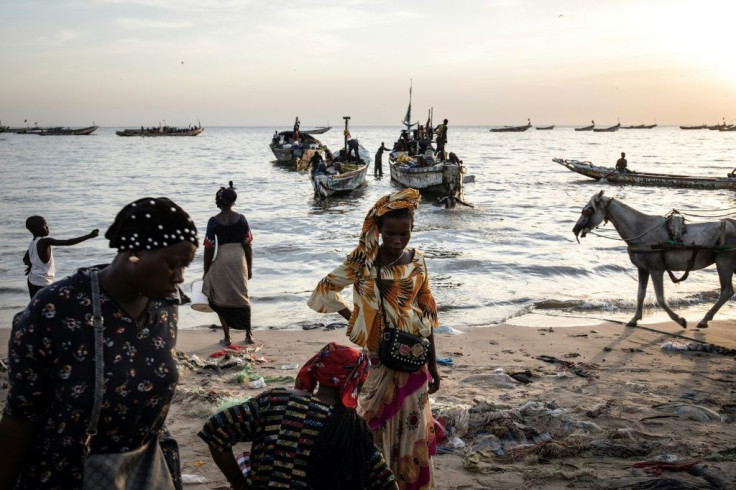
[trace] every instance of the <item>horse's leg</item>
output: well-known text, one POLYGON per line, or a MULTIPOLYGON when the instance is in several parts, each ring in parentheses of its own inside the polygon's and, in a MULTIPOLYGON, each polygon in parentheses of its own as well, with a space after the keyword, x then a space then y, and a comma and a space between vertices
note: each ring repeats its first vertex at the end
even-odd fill
POLYGON ((731 258, 725 257, 722 263, 716 260, 716 264, 721 288, 719 297, 717 301, 698 324, 696 328, 707 328, 709 322, 726 301, 732 297, 734 293, 732 282, 732 279, 734 272, 733 264, 731 258))
POLYGON ((642 268, 638 268, 638 283, 637 306, 636 312, 634 316, 627 324, 628 327, 633 327, 637 325, 638 320, 642 320, 643 306, 644 300, 646 295, 646 291, 649 278, 649 274, 648 270, 642 268))
POLYGON ((651 274, 656 297, 658 304, 667 312, 671 319, 678 323, 684 328, 686 327, 687 323, 685 319, 679 316, 672 310, 668 307, 665 301, 664 294, 663 279, 664 271, 652 271, 651 274))

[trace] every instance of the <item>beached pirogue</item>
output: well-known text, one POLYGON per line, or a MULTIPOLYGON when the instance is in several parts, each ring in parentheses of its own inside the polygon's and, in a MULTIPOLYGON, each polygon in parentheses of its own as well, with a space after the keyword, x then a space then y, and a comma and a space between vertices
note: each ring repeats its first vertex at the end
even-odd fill
POLYGON ((612 184, 626 184, 635 185, 703 189, 736 189, 736 175, 730 173, 723 177, 702 177, 667 174, 660 174, 630 171, 626 172, 619 172, 615 168, 596 166, 589 162, 583 162, 576 160, 567 160, 553 157, 553 161, 577 173, 596 180, 604 180, 612 184))
POLYGON ((141 129, 125 129, 121 131, 115 131, 118 136, 128 137, 132 136, 149 137, 161 137, 184 136, 196 136, 203 132, 204 128, 199 125, 199 126, 183 128, 168 126, 146 127, 141 126, 141 129))

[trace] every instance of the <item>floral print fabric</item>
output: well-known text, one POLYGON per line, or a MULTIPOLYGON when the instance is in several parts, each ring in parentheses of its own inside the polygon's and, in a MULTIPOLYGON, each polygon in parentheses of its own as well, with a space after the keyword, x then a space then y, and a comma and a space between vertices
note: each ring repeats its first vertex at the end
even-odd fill
MULTIPOLYGON (((336 312, 348 307, 339 292, 349 285, 353 284, 353 304, 352 315, 348 323, 347 334, 352 342, 372 352, 377 352, 384 326, 380 306, 380 297, 375 287, 377 270, 375 266, 371 266, 369 276, 364 276, 354 263, 346 259, 343 263, 319 282, 308 301, 308 306, 321 313, 336 312)), ((429 286, 429 278, 424 257, 419 250, 414 250, 410 264, 381 267, 381 293, 387 319, 397 328, 415 335, 429 336, 438 325, 436 304, 429 286)))
POLYGON ((428 382, 431 377, 426 366, 414 373, 409 373, 394 371, 380 364, 376 357, 371 364, 368 377, 361 391, 358 402, 358 413, 363 417, 374 432, 374 441, 383 454, 396 478, 401 490, 431 489, 434 484, 433 467, 431 458, 436 452, 436 439, 428 392, 428 382))
MULTIPOLYGON (((35 423, 38 431, 16 486, 21 489, 56 488, 68 490, 82 487, 82 445, 93 403, 94 377, 94 338, 89 269, 81 271, 40 291, 24 311, 15 316, 9 346, 9 371, 10 389, 4 410, 4 415, 35 423)), ((147 308, 147 320, 140 326, 102 290, 101 304, 104 327, 105 388, 97 435, 92 439, 91 452, 109 453, 132 450, 147 442, 163 425, 178 379, 175 347, 177 331, 178 301, 171 299, 151 300, 147 308)))

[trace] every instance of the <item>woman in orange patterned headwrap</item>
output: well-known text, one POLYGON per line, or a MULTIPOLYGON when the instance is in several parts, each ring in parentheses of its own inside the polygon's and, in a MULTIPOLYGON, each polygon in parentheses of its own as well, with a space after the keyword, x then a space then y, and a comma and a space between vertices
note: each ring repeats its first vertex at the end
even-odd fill
POLYGON ((358 410, 374 433, 374 440, 388 462, 402 490, 431 488, 434 483, 431 457, 437 450, 428 394, 438 391, 440 382, 435 359, 433 329, 438 326, 436 305, 429 286, 429 278, 424 256, 417 249, 407 249, 413 226, 413 214, 419 203, 419 192, 413 189, 405 189, 379 199, 366 216, 357 248, 347 256, 343 263, 319 282, 307 304, 320 313, 338 312, 348 320, 347 336, 367 352, 370 358, 369 376, 362 388, 358 402, 358 410), (395 371, 382 364, 377 355, 386 320, 397 328, 430 339, 430 349, 427 363, 418 371, 411 373, 395 371), (339 292, 349 285, 353 285, 353 307, 351 311, 339 292), (380 282, 380 295, 376 285, 380 282))

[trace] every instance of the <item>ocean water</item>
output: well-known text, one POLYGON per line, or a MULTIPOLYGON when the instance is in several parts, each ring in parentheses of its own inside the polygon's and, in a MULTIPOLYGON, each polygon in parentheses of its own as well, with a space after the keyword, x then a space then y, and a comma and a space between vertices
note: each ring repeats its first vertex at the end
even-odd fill
MULTIPOLYGON (((475 208, 438 209, 425 202, 419 208, 410 245, 425 252, 442 325, 465 329, 528 318, 535 326, 547 321, 562 325, 603 318, 629 320, 634 310, 638 275, 611 224, 576 243, 571 230, 585 202, 600 189, 642 211, 661 216, 676 207, 690 222, 714 220, 736 212, 736 192, 723 190, 715 191, 619 186, 598 183, 578 175, 551 161, 554 156, 613 166, 621 151, 626 151, 630 168, 635 170, 723 177, 736 166, 736 133, 660 127, 649 130, 623 130, 613 133, 576 132, 570 127, 520 133, 490 133, 486 127, 450 127, 447 150, 458 154, 476 181, 465 185, 465 198, 475 208)), ((209 127, 195 138, 122 138, 115 135, 116 128, 101 128, 92 136, 70 137, 0 134, 0 231, 0 328, 10 326, 12 315, 28 303, 22 257, 31 238, 24 226, 25 218, 36 213, 45 216, 54 238, 72 238, 99 227, 103 234, 122 205, 143 196, 169 196, 190 213, 203 233, 208 218, 217 212, 213 198, 218 187, 233 179, 240 195, 235 209, 246 215, 254 233, 254 276, 251 282, 254 328, 300 329, 306 323, 340 321, 339 315, 318 315, 305 305, 312 288, 355 247, 365 213, 377 198, 398 188, 390 179, 385 157, 383 179, 374 179, 371 169, 365 186, 350 195, 323 200, 315 199, 307 175, 274 163, 268 146, 272 133, 285 127, 209 127)), ((689 310, 688 320, 695 323, 717 298, 718 278, 714 268, 691 273, 687 281, 676 285, 666 281, 666 298, 676 310, 689 310)), ((58 279, 80 267, 110 261, 114 252, 101 237, 70 247, 54 248, 58 279)), ((351 127, 352 132, 370 151, 396 140, 400 127, 351 127)), ((184 306, 179 326, 186 328, 218 322, 215 315, 199 313, 184 306)), ((203 273, 201 248, 186 275, 185 289, 203 273)), ((343 145, 339 128, 317 137, 333 149, 343 145)), ((667 318, 655 310, 651 285, 644 320, 667 318)), ((733 302, 728 301, 716 318, 736 318, 733 302)))

